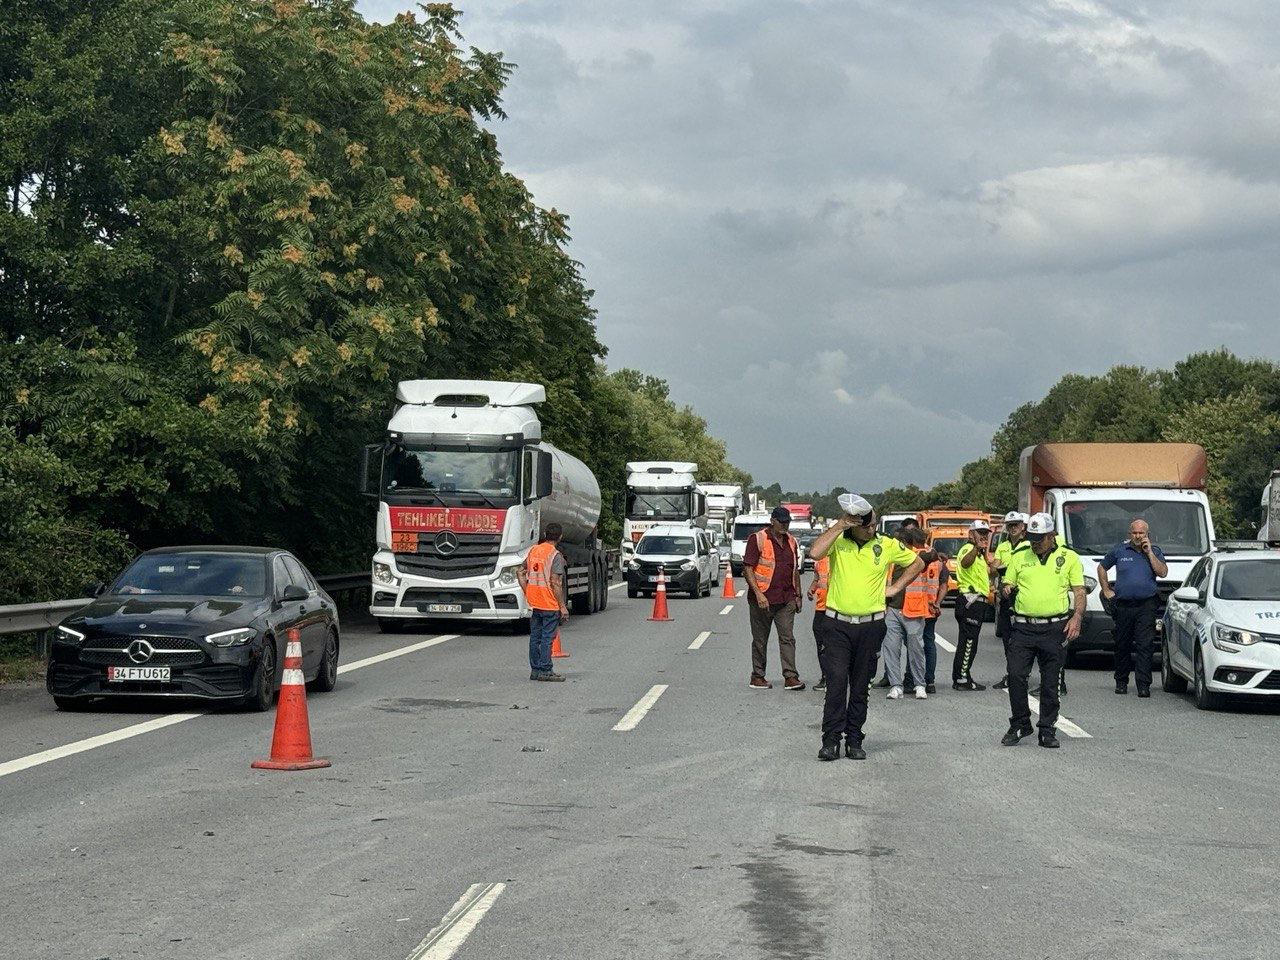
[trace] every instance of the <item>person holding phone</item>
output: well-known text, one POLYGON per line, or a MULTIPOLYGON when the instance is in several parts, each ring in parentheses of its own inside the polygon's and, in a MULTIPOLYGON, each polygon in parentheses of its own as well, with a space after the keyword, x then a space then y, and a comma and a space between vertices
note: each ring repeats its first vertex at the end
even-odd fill
POLYGON ((991 572, 996 566, 996 559, 990 548, 990 524, 979 518, 970 525, 968 540, 957 553, 956 576, 959 591, 955 606, 955 615, 958 626, 958 639, 952 667, 953 690, 978 691, 985 689, 985 685, 974 680, 971 671, 982 626, 990 609, 991 572))
POLYGON ((900 594, 924 568, 926 562, 893 537, 877 534, 875 511, 866 499, 846 492, 837 499, 843 515, 813 542, 810 553, 816 561, 830 556, 826 616, 831 621, 824 641, 827 678, 819 759, 830 762, 838 758, 842 736, 845 741, 845 757, 852 759, 866 759, 863 730, 867 713, 869 681, 886 631, 886 599, 900 594), (889 583, 888 570, 895 568, 895 578, 889 583))
POLYGON ((1115 692, 1119 695, 1127 694, 1130 672, 1135 676, 1138 697, 1150 697, 1158 599, 1158 579, 1168 576, 1168 568, 1162 551, 1151 542, 1147 521, 1135 518, 1129 526, 1129 539, 1109 551, 1098 564, 1097 575, 1104 601, 1110 602, 1115 631, 1115 692), (1115 584, 1110 583, 1110 572, 1115 569, 1115 584))

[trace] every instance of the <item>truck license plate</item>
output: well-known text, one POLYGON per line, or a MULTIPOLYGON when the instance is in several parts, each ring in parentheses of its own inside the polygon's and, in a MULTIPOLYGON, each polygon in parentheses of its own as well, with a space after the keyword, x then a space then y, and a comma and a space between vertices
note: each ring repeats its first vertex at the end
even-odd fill
POLYGON ((113 666, 107 668, 107 678, 109 682, 129 682, 133 681, 154 682, 167 682, 171 680, 171 667, 133 667, 135 666, 123 667, 113 666))
POLYGON ((443 614, 464 612, 463 604, 443 603, 431 603, 424 606, 427 613, 439 613, 443 614))

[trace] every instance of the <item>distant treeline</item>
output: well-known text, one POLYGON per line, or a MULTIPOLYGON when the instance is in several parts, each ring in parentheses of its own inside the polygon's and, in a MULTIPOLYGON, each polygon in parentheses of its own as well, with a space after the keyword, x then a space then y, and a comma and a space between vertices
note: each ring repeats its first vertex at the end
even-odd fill
MULTIPOLYGON (((1206 448, 1210 468, 1209 491, 1218 536, 1255 536, 1260 516, 1260 493, 1273 467, 1280 465, 1280 366, 1263 359, 1241 359, 1225 349, 1191 355, 1168 371, 1118 365, 1102 376, 1065 375, 1042 400, 1027 403, 1013 411, 993 438, 991 455, 963 465, 957 478, 925 490, 913 484, 889 489, 868 498, 884 513, 944 504, 968 505, 1000 513, 1016 508, 1019 458, 1024 447, 1041 442, 1195 442, 1206 448)), ((775 484, 760 491, 770 501, 814 501, 823 515, 836 516, 838 488, 826 494, 787 492, 775 484)))
MULTIPOLYGON (((521 181, 506 169, 486 121, 502 115, 500 98, 511 64, 463 44, 453 9, 441 3, 383 25, 365 21, 348 0, 254 2, 121 0, 15 0, 0 34, 0 450, 0 603, 68 596, 89 580, 108 577, 139 548, 184 541, 282 544, 294 549, 319 573, 361 568, 372 551, 372 505, 354 491, 360 445, 381 438, 399 379, 428 377, 520 379, 547 385, 546 436, 593 466, 609 507, 629 459, 695 459, 707 475, 742 480, 700 418, 670 401, 665 382, 633 371, 606 372, 588 292, 570 255, 565 215, 538 207, 521 181)), ((614 539, 619 527, 610 514, 603 532, 614 539)))

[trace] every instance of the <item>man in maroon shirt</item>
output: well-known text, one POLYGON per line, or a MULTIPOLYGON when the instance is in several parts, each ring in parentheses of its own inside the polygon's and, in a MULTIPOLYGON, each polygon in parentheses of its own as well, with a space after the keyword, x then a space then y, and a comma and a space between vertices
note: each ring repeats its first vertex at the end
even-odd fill
POLYGON ((744 576, 750 595, 748 604, 752 637, 752 671, 750 686, 754 689, 769 689, 773 686, 766 678, 767 646, 771 628, 777 626, 779 656, 786 690, 803 691, 806 685, 799 679, 795 663, 794 619, 801 607, 797 541, 788 533, 792 515, 785 507, 778 506, 772 511, 770 526, 747 540, 743 558, 744 576))

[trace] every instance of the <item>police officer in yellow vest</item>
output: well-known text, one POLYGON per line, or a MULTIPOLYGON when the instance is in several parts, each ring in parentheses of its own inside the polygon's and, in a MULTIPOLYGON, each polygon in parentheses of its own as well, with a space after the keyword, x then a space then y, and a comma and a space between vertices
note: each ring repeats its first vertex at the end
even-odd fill
POLYGON ((813 542, 810 551, 815 560, 831 558, 825 615, 830 621, 825 639, 825 665, 828 683, 824 707, 820 760, 829 761, 838 759, 841 736, 845 738, 845 757, 865 760, 863 728, 867 714, 868 685, 886 630, 885 613, 886 599, 900 593, 926 566, 923 560, 894 538, 877 534, 874 509, 866 499, 853 494, 841 494, 837 500, 844 514, 813 542), (886 580, 890 565, 900 570, 891 583, 886 580))
MULTIPOLYGON (((1002 587, 1014 556, 1030 549, 1030 545, 1026 538, 1026 525, 1029 518, 1026 514, 1012 510, 1004 516, 1004 537, 995 550, 995 569, 998 585, 1002 587)), ((996 634, 1002 641, 1007 659, 1008 647, 1011 631, 1012 597, 1004 597, 1002 589, 998 589, 997 597, 996 634)), ((1007 675, 993 685, 993 689, 1007 690, 1008 679, 1007 675)))
POLYGON ((1039 663, 1040 679, 1039 743, 1042 747, 1057 748, 1056 725, 1059 709, 1058 679, 1065 659, 1065 645, 1079 636, 1085 605, 1085 592, 1081 560, 1075 552, 1057 543, 1052 516, 1038 512, 1027 521, 1027 536, 1032 548, 1013 557, 1002 587, 1007 597, 1016 591, 1011 619, 1012 628, 1008 649, 1008 689, 1011 708, 1010 728, 1001 742, 1010 747, 1032 733, 1027 688, 1032 661, 1039 663))
POLYGON ((989 611, 990 573, 996 561, 990 550, 990 524, 979 518, 970 524, 969 539, 959 550, 956 557, 956 575, 958 590, 955 606, 958 634, 952 669, 953 690, 980 691, 985 689, 985 685, 974 680, 971 671, 979 640, 981 629, 989 611))

